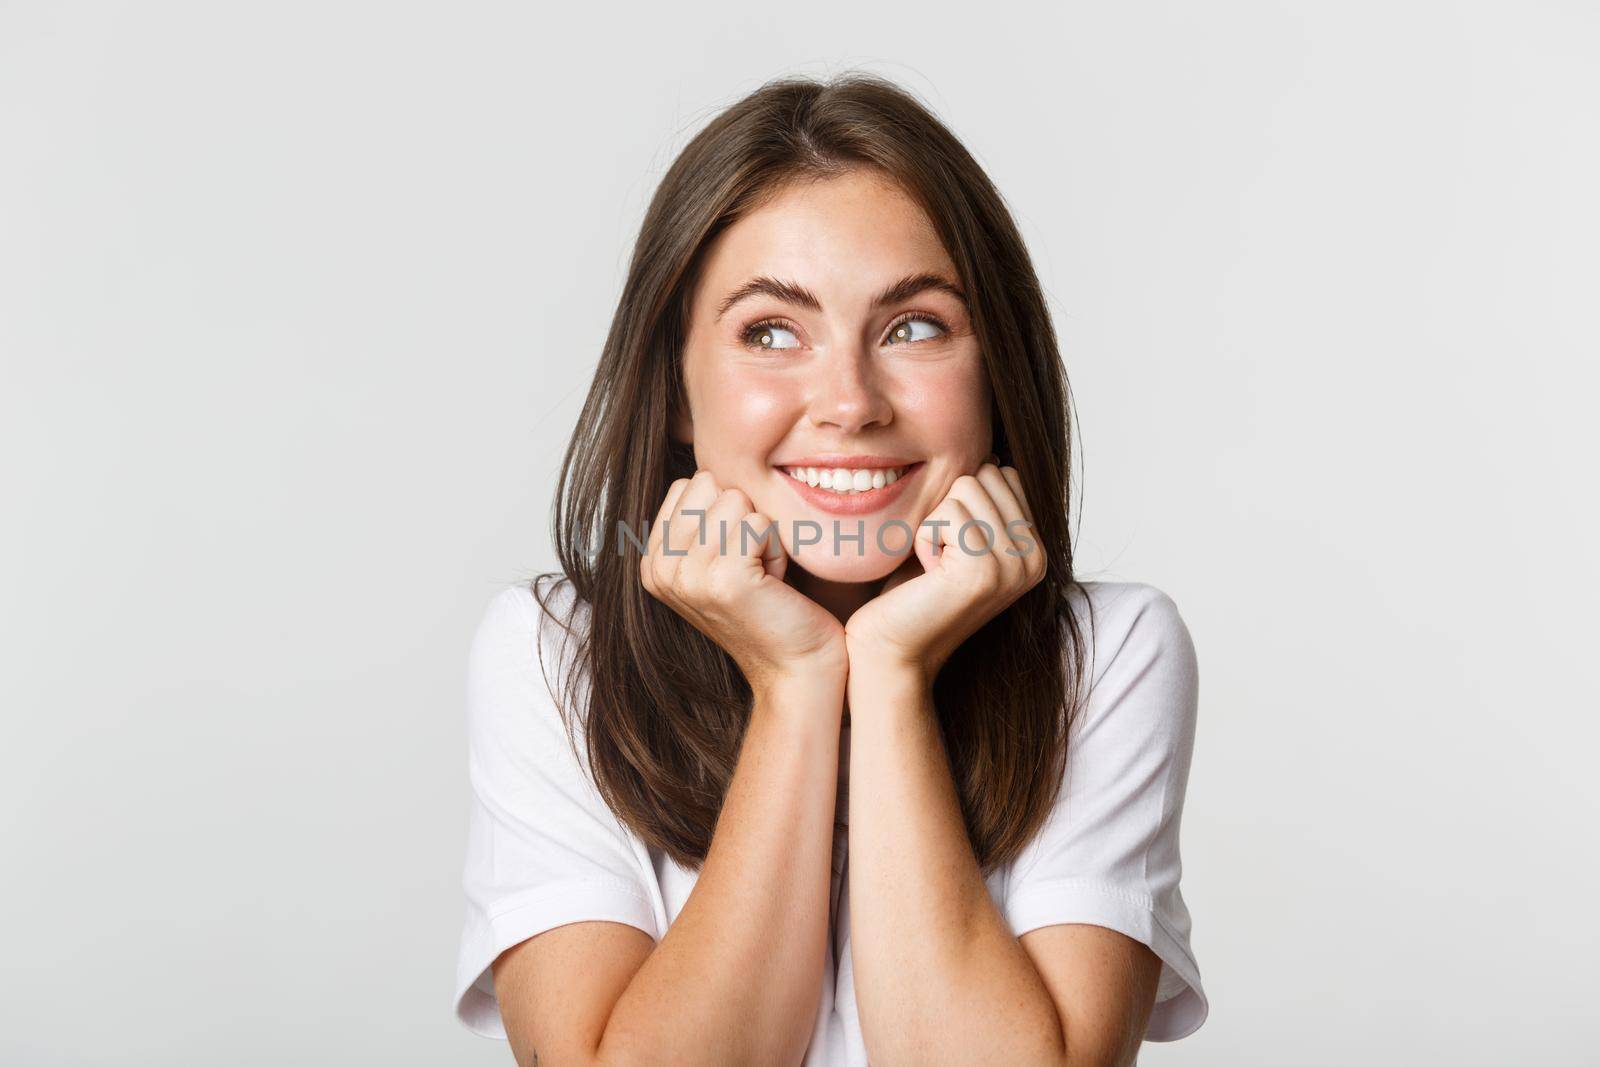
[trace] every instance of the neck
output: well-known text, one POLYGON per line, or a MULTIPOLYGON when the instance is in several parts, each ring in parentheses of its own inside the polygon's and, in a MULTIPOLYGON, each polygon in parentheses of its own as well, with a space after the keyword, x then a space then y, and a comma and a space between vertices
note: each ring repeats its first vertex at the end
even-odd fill
POLYGON ((846 623, 853 613, 876 596, 883 585, 883 579, 867 582, 835 582, 819 578, 798 567, 791 566, 790 585, 830 612, 842 624, 846 623))

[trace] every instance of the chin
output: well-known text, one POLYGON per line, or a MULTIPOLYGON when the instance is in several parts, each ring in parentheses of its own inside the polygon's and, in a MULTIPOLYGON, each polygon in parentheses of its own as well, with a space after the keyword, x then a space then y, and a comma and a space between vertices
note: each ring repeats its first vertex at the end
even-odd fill
POLYGON ((816 550, 821 546, 806 546, 813 551, 808 555, 804 549, 798 558, 791 558, 791 565, 796 565, 817 579, 839 583, 865 583, 878 581, 892 574, 904 561, 906 557, 887 554, 874 550, 857 557, 852 550, 836 557, 816 550))

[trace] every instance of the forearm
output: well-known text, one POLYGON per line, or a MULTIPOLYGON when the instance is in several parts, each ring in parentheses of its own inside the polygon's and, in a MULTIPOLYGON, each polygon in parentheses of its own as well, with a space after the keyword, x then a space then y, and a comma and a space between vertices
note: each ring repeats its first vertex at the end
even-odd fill
POLYGON ((852 671, 849 686, 852 726, 850 777, 849 878, 856 994, 867 1051, 874 1065, 997 1062, 1021 1064, 1062 1064, 1065 1043, 1056 1010, 1037 970, 989 895, 969 841, 927 684, 912 675, 875 671, 852 671))
POLYGON ((777 683, 759 692, 706 860, 690 897, 613 1008, 596 1056, 600 1064, 799 1064, 815 1025, 826 948, 843 687, 777 683))

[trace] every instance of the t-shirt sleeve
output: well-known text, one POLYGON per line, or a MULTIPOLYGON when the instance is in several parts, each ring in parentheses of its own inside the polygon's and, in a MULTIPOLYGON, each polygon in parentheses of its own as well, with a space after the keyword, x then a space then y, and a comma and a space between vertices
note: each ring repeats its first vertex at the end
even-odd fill
POLYGON ((607 807, 569 741, 550 686, 571 655, 562 656, 561 625, 546 616, 526 586, 502 589, 491 601, 474 635, 468 658, 466 708, 470 798, 464 874, 466 913, 458 954, 455 1012, 462 1025, 487 1037, 506 1038, 489 967, 503 950, 549 929, 579 921, 604 920, 632 925, 659 939, 655 911, 641 858, 623 825, 607 807), (543 641, 543 665, 536 643, 543 641))
POLYGON ((1156 588, 1138 583, 1116 583, 1095 592, 1096 617, 1093 631, 1081 623, 1085 638, 1094 648, 1091 691, 1070 731, 1067 775, 1050 818, 1013 864, 1004 910, 1016 936, 1037 928, 1064 923, 1092 924, 1116 930, 1150 947, 1162 961, 1157 1000, 1143 1037, 1151 1041, 1170 1041, 1189 1035, 1203 1023, 1209 1008, 1190 943, 1191 919, 1180 890, 1179 831, 1195 734, 1198 696, 1198 666, 1192 640, 1173 600, 1156 588))

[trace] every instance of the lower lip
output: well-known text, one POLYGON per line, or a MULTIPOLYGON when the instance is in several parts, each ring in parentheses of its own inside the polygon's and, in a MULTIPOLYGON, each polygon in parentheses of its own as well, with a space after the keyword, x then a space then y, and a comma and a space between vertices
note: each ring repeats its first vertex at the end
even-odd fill
POLYGON ((908 482, 919 473, 924 464, 919 462, 908 467, 896 481, 883 487, 857 493, 841 494, 819 487, 813 487, 782 470, 778 472, 803 499, 820 510, 839 515, 863 515, 877 511, 893 503, 901 493, 908 482))

